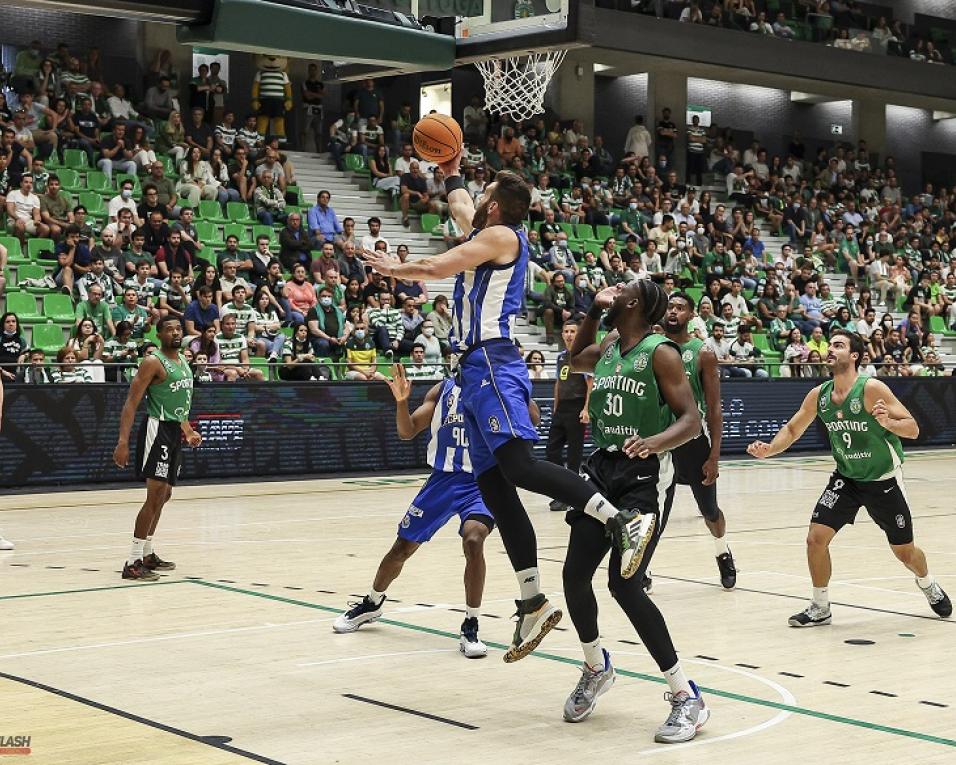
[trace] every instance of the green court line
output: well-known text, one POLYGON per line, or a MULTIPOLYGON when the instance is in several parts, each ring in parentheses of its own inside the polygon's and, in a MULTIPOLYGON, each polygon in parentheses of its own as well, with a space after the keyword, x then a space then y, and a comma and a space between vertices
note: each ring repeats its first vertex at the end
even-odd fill
MULTIPOLYGON (((736 693, 708 687, 700 686, 702 690, 715 696, 800 715, 829 721, 878 732, 890 734, 956 748, 956 740, 919 732, 870 722, 736 693)), ((337 614, 342 613, 341 609, 295 599, 199 580, 188 580, 194 584, 337 614)), ((390 619, 382 618, 379 623, 419 632, 457 640, 460 635, 447 631, 390 619)), ((616 673, 627 677, 666 685, 664 678, 615 667, 616 673)), ((579 660, 568 657, 535 651, 532 656, 579 667, 579 660)), ((506 651, 509 647, 495 642, 485 641, 488 646, 506 651)))
POLYGON ((69 590, 21 594, 0 596, 0 601, 28 598, 71 594, 126 589, 139 588, 183 583, 190 580, 170 580, 150 583, 129 584, 125 585, 121 584, 117 585, 69 590))

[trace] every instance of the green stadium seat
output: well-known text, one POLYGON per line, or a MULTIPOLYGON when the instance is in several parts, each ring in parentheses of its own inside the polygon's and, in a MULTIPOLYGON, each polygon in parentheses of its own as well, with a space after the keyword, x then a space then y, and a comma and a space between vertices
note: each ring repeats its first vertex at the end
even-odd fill
POLYGON ((84 206, 87 210, 88 214, 98 218, 104 218, 107 214, 108 210, 103 198, 98 192, 92 191, 87 191, 79 194, 79 204, 84 206))
POLYGON ((49 293, 43 296, 43 312, 47 319, 56 323, 67 324, 71 325, 75 322, 76 318, 75 312, 72 300, 70 296, 58 292, 56 293, 49 293))
POLYGON ((164 165, 164 173, 167 177, 174 178, 178 178, 179 175, 171 157, 167 155, 161 155, 158 160, 164 165))
POLYGON ((0 236, 0 243, 7 249, 7 261, 9 265, 17 265, 30 263, 30 258, 23 255, 20 241, 16 237, 4 236, 0 236))
POLYGON ((573 239, 576 238, 574 229, 574 225, 570 223, 560 222, 558 224, 561 229, 568 235, 569 239, 573 239))
POLYGON ((57 174, 60 180, 62 188, 71 193, 78 193, 85 190, 86 187, 81 182, 79 173, 75 170, 66 167, 58 169, 57 174))
POLYGON ((369 172, 365 158, 359 154, 348 153, 344 157, 347 171, 367 175, 369 172))
POLYGON ((243 223, 227 223, 223 228, 223 238, 225 239, 234 234, 239 240, 240 246, 251 246, 252 242, 247 231, 247 225, 243 223))
POLYGON ((98 170, 91 170, 86 173, 86 186, 87 190, 96 192, 101 195, 113 195, 113 191, 110 187, 108 178, 104 173, 98 170))
POLYGON ((684 290, 695 302, 695 308, 700 301, 703 296, 704 290, 702 287, 688 287, 684 290))
POLYGON ((227 202, 227 218, 234 223, 240 223, 250 225, 257 222, 250 216, 249 207, 243 202, 227 202))
POLYGON ((421 217, 421 223, 422 231, 429 234, 432 237, 442 237, 443 233, 443 229, 441 219, 439 215, 431 213, 423 213, 421 217))
POLYGON ((65 345, 66 339, 64 335, 64 329, 59 325, 52 323, 34 324, 32 330, 32 346, 40 348, 49 356, 54 356, 65 345))
POLYGON ((142 197, 142 190, 138 176, 122 173, 116 173, 113 178, 113 183, 115 191, 119 191, 123 182, 129 180, 133 182, 133 191, 136 198, 138 199, 142 197))
MULTIPOLYGON (((23 263, 17 266, 17 283, 23 280, 30 279, 42 279, 48 274, 43 266, 37 263, 23 263)), ((42 294, 50 291, 49 287, 31 287, 23 289, 28 292, 34 294, 42 294)))
POLYGON ((427 302, 421 305, 421 314, 426 317, 433 309, 433 302, 427 302))
POLYGON ((580 223, 575 225, 575 235, 578 239, 585 240, 592 240, 596 239, 593 227, 589 224, 582 224, 580 223))
POLYGON ((223 216, 222 209, 218 201, 214 200, 203 200, 199 202, 198 213, 198 219, 215 223, 227 223, 229 219, 223 216))
POLYGON ((603 242, 606 239, 614 236, 614 231, 613 227, 606 225, 598 225, 596 228, 596 239, 597 239, 603 242))
POLYGON ((265 235, 269 237, 270 241, 270 248, 274 247, 278 247, 278 240, 274 230, 271 226, 261 225, 252 225, 252 231, 251 238, 254 244, 260 235, 265 235))
POLYGON ((89 168, 88 157, 85 151, 80 149, 66 149, 63 151, 64 159, 64 165, 68 168, 78 171, 83 171, 89 168))
POLYGON ((205 246, 220 247, 224 246, 224 239, 217 224, 207 221, 196 221, 195 225, 200 242, 205 246))
POLYGON ((286 189, 286 196, 294 196, 296 199, 296 206, 300 207, 300 208, 305 206, 305 202, 301 188, 297 185, 289 185, 286 189))
POLYGON ((761 350, 766 356, 766 352, 772 350, 770 346, 768 336, 763 333, 754 332, 752 334, 753 344, 755 348, 761 350))
POLYGON ((38 311, 36 299, 33 294, 25 292, 12 291, 7 293, 6 298, 6 310, 15 314, 22 323, 29 323, 38 322, 43 320, 42 314, 38 311))
POLYGON ((55 246, 53 240, 46 238, 27 239, 28 254, 31 261, 37 261, 40 252, 45 251, 54 252, 55 246))
POLYGON ((947 327, 945 321, 942 316, 932 316, 930 319, 929 330, 934 333, 948 336, 952 336, 956 335, 956 330, 952 330, 947 327))

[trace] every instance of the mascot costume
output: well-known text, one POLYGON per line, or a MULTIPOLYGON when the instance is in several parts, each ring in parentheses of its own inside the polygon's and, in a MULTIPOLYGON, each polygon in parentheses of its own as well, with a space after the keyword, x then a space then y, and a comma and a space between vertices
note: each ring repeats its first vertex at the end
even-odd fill
POLYGON ((291 82, 286 72, 288 62, 286 57, 259 54, 256 58, 258 69, 253 82, 252 93, 252 108, 257 114, 257 129, 260 134, 277 136, 283 145, 286 140, 285 114, 293 109, 291 82))

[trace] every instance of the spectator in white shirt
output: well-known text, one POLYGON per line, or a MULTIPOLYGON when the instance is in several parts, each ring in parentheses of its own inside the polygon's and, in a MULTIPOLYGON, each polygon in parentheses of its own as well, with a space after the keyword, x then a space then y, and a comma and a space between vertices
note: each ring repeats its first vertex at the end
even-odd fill
POLYGON ((7 225, 9 230, 25 244, 27 234, 39 237, 46 237, 49 233, 49 227, 41 221, 39 197, 33 192, 33 176, 27 172, 21 176, 19 189, 9 192, 6 197, 7 225))
POLYGON ((127 209, 131 211, 135 225, 143 225, 143 221, 137 218, 137 204, 133 197, 134 184, 132 180, 126 179, 121 183, 120 193, 109 200, 108 207, 108 218, 110 222, 115 222, 118 218, 119 209, 127 209))

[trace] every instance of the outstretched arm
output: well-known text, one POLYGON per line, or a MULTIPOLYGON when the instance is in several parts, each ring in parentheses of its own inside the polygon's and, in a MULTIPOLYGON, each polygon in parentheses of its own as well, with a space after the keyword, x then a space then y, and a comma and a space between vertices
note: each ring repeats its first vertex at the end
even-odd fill
POLYGON ((706 420, 711 446, 710 454, 703 466, 704 477, 702 483, 706 485, 712 485, 719 476, 719 461, 722 433, 722 417, 719 376, 716 356, 709 350, 703 348, 699 355, 698 360, 706 408, 706 420))
POLYGON ((600 346, 596 341, 602 311, 611 305, 623 287, 619 284, 606 288, 597 293, 594 298, 591 309, 580 324, 572 346, 569 350, 569 361, 572 371, 581 373, 593 371, 598 360, 608 344, 618 337, 616 332, 609 333, 600 346))
POLYGON ((778 432, 769 444, 758 440, 750 444, 747 450, 750 455, 759 459, 765 459, 784 452, 796 441, 801 437, 812 422, 816 415, 820 386, 811 390, 806 396, 800 409, 795 414, 778 432))
POLYGON ((864 391, 864 407, 877 421, 880 425, 901 438, 914 439, 919 436, 919 427, 915 419, 908 410, 895 396, 891 389, 883 382, 872 378, 866 384, 864 391))
POLYGON ((412 386, 411 381, 407 378, 404 368, 401 364, 394 364, 392 368, 393 379, 386 381, 396 400, 396 422, 399 437, 403 440, 410 440, 426 429, 433 416, 438 401, 441 383, 437 384, 430 389, 423 402, 412 414, 409 410, 408 401, 412 386))
MULTIPOLYGON (((473 221, 475 210, 475 205, 470 193, 465 188, 453 189, 447 196, 449 207, 449 213, 461 230, 465 237, 474 229, 473 221)), ((463 149, 455 157, 447 162, 438 164, 446 179, 454 177, 460 178, 460 166, 463 149)))
POLYGON ((162 365, 158 360, 148 356, 140 366, 131 384, 120 418, 120 424, 118 440, 113 456, 114 463, 122 469, 127 466, 129 458, 129 439, 136 412, 145 394, 148 387, 163 371, 162 365))

